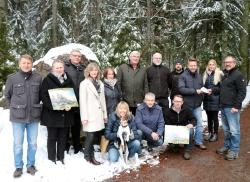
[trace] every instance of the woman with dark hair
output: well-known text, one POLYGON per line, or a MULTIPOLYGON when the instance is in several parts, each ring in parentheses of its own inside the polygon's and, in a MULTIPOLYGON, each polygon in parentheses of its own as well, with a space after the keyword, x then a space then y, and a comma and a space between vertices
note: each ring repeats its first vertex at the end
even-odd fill
POLYGON ((117 83, 116 75, 113 68, 106 68, 104 71, 103 75, 104 77, 104 85, 105 97, 106 101, 107 113, 108 117, 110 116, 113 111, 115 111, 116 107, 118 103, 121 99, 121 95, 118 88, 117 83))
POLYGON ((74 88, 73 82, 67 73, 64 72, 64 62, 60 60, 55 60, 52 65, 52 71, 44 79, 42 83, 41 94, 43 105, 41 123, 41 125, 47 126, 48 135, 47 142, 48 159, 56 163, 56 160, 60 160, 64 165, 64 153, 67 137, 67 132, 73 121, 73 112, 71 108, 67 106, 64 110, 53 110, 52 103, 49 94, 49 89, 66 88, 74 88))

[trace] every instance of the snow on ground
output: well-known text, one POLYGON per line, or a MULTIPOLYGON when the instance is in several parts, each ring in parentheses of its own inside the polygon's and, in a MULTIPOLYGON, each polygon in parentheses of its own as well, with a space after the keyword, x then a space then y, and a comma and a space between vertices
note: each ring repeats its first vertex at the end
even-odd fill
MULTIPOLYGON (((12 128, 8 118, 9 118, 9 110, 4 110, 0 108, 0 118, 1 116, 0 125, 0 181, 3 182, 7 181, 9 182, 13 181, 24 182, 53 182, 57 181, 64 182, 72 181, 76 182, 95 181, 101 181, 105 179, 110 178, 115 175, 119 175, 119 173, 125 170, 128 174, 131 170, 140 170, 139 167, 142 164, 147 164, 152 166, 159 164, 159 153, 163 152, 166 146, 158 147, 154 152, 149 154, 144 148, 143 152, 145 155, 141 158, 136 157, 136 164, 132 165, 127 165, 120 161, 114 164, 110 164, 107 160, 103 160, 99 152, 96 152, 95 155, 98 160, 102 160, 104 163, 99 166, 95 166, 85 161, 83 153, 73 154, 72 150, 67 154, 65 156, 65 166, 59 162, 55 164, 51 162, 47 159, 46 138, 47 134, 46 127, 42 126, 39 127, 38 146, 36 157, 36 166, 38 171, 34 177, 26 173, 25 165, 24 168, 24 173, 21 178, 17 179, 13 179, 12 175, 15 169, 14 165, 13 152, 12 146, 13 148, 12 128)), ((247 94, 246 98, 243 102, 244 107, 250 100, 250 85, 247 88, 247 94)), ((27 145, 25 137, 24 144, 24 166, 26 163, 27 145)), ((205 122, 206 118, 205 113, 203 111, 203 119, 205 122)))

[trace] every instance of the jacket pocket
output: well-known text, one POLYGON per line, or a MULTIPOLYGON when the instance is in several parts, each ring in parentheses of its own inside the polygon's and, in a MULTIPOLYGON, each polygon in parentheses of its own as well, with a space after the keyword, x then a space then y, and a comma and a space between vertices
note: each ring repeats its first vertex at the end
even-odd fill
POLYGON ((31 85, 32 89, 31 87, 33 93, 34 91, 35 93, 39 92, 40 85, 37 83, 32 83, 31 85))
POLYGON ((15 95, 21 95, 25 93, 24 84, 22 83, 18 84, 15 84, 13 87, 13 91, 15 95))
POLYGON ((23 119, 26 117, 26 105, 21 105, 11 104, 10 107, 10 115, 14 117, 12 118, 23 119))
POLYGON ((35 104, 33 105, 32 106, 31 115, 35 118, 39 118, 41 115, 41 107, 42 109, 41 104, 35 104))

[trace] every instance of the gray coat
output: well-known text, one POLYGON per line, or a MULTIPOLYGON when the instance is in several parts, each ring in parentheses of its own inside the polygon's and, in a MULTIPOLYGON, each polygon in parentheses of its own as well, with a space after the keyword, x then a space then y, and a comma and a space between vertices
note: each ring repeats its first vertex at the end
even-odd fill
POLYGON ((201 106, 201 104, 203 99, 203 95, 198 95, 196 91, 197 89, 201 89, 203 87, 203 83, 201 75, 196 71, 194 74, 189 71, 189 69, 186 69, 179 77, 179 82, 178 87, 181 94, 184 98, 184 106, 185 106, 192 110, 200 106, 201 106))
POLYGON ((40 94, 40 90, 42 81, 42 77, 37 73, 32 73, 28 76, 24 74, 20 71, 16 72, 16 73, 9 75, 6 83, 5 92, 5 97, 7 101, 10 106, 10 121, 19 122, 38 122, 40 121, 41 109, 40 99, 41 100, 40 94))
POLYGON ((146 69, 141 66, 134 70, 131 66, 130 64, 122 64, 119 68, 117 75, 118 82, 117 83, 118 87, 121 91, 124 102, 125 100, 129 105, 131 107, 137 107, 137 105, 142 103, 144 98, 144 96, 148 91, 148 84, 146 72, 146 69))

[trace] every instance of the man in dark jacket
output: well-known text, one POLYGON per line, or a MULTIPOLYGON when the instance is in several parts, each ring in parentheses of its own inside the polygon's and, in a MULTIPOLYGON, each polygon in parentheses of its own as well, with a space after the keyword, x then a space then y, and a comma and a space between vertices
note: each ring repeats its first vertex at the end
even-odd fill
POLYGON ((171 90, 170 99, 173 100, 174 95, 176 95, 180 94, 178 87, 179 80, 179 76, 183 73, 184 70, 183 65, 183 61, 181 60, 176 60, 175 63, 175 67, 173 71, 172 71, 170 75, 171 79, 171 90))
POLYGON ((226 154, 225 157, 226 160, 235 160, 238 156, 240 144, 240 122, 239 124, 240 116, 240 112, 242 105, 242 103, 246 95, 246 81, 244 77, 241 73, 236 66, 236 58, 231 55, 225 57, 224 62, 224 77, 222 78, 220 94, 221 114, 222 118, 222 122, 224 133, 224 146, 216 151, 219 154, 226 154))
POLYGON ((119 68, 117 74, 117 84, 122 94, 123 100, 127 102, 130 108, 130 111, 135 115, 136 110, 137 106, 143 102, 144 95, 148 92, 148 83, 146 73, 146 69, 139 65, 140 53, 137 51, 133 51, 130 53, 129 60, 129 64, 122 64, 119 68))
POLYGON ((156 98, 156 101, 162 108, 164 119, 165 121, 166 115, 166 111, 169 107, 169 100, 168 102, 169 90, 171 89, 171 85, 170 72, 168 68, 166 66, 162 65, 162 55, 159 53, 155 53, 152 57, 152 64, 147 70, 147 76, 149 91, 150 92, 154 93, 156 98))
MULTIPOLYGON (((187 108, 183 108, 182 106, 184 102, 183 101, 183 97, 180 95, 176 95, 173 97, 172 106, 171 108, 167 110, 167 117, 165 122, 167 125, 171 125, 184 126, 188 127, 190 130, 189 144, 183 146, 186 148, 183 156, 185 160, 189 160, 190 158, 190 152, 192 149, 193 128, 194 127, 196 123, 196 119, 192 113, 192 111, 191 110, 187 108)), ((178 145, 173 144, 169 146, 173 149, 174 152, 178 152, 178 149, 179 145, 178 145)))
POLYGON ((25 130, 26 128, 27 136, 28 149, 27 158, 27 165, 26 163, 27 172, 34 176, 36 172, 35 163, 35 156, 37 148, 37 143, 38 127, 40 120, 41 111, 41 107, 40 100, 41 100, 40 93, 40 89, 42 81, 42 78, 39 74, 32 72, 32 57, 28 55, 22 55, 19 61, 19 71, 13 74, 9 75, 6 83, 5 92, 5 97, 7 102, 10 106, 10 121, 12 122, 14 143, 14 157, 15 165, 16 169, 13 175, 16 178, 22 176, 23 162, 23 142, 25 130))
POLYGON ((203 83, 201 75, 198 72, 198 64, 196 59, 191 57, 188 61, 187 67, 188 67, 179 77, 179 90, 181 94, 184 98, 184 107, 186 107, 190 109, 193 113, 197 120, 197 123, 195 133, 195 142, 196 146, 205 151, 206 147, 203 143, 203 136, 202 115, 202 111, 201 106, 203 98, 203 94, 201 90, 202 86, 203 88, 203 83))
MULTIPOLYGON (((70 60, 67 62, 65 62, 65 73, 66 71, 73 81, 74 85, 74 89, 76 93, 77 100, 79 101, 79 86, 81 81, 84 80, 84 71, 85 67, 84 66, 81 62, 82 55, 80 51, 76 49, 73 49, 70 54, 70 60)), ((69 129, 68 134, 68 138, 69 140, 69 133, 71 130, 72 139, 73 143, 74 151, 75 154, 82 150, 82 146, 80 143, 80 136, 81 124, 79 108, 75 108, 73 123, 73 126, 69 129)), ((70 147, 70 143, 68 140, 67 144, 66 149, 68 151, 70 147)))
POLYGON ((139 135, 141 135, 141 139, 146 140, 148 145, 148 151, 152 151, 152 147, 154 147, 159 146, 163 144, 163 140, 164 126, 165 126, 161 107, 155 103, 155 96, 154 94, 149 92, 145 96, 144 103, 139 106, 136 111, 135 121, 138 129, 139 135))

